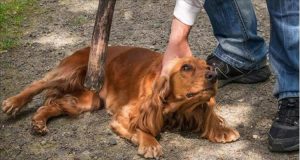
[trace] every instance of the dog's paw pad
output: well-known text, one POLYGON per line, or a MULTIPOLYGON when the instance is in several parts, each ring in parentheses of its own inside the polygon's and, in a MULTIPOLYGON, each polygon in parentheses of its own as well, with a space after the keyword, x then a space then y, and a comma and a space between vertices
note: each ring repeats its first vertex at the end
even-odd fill
POLYGON ((33 119, 32 124, 32 134, 37 135, 44 135, 48 133, 48 130, 45 122, 41 121, 34 121, 33 119))
POLYGON ((209 139, 214 142, 223 143, 232 142, 237 140, 238 138, 239 140, 240 135, 238 131, 232 128, 230 128, 224 127, 226 128, 219 129, 215 131, 214 130, 213 137, 212 135, 209 139))
POLYGON ((160 144, 156 144, 156 145, 143 146, 139 146, 138 153, 139 154, 145 157, 146 158, 158 158, 163 154, 161 145, 160 144))
POLYGON ((3 101, 2 105, 2 109, 4 113, 11 115, 15 115, 21 108, 24 105, 23 100, 16 96, 12 97, 11 97, 3 101))

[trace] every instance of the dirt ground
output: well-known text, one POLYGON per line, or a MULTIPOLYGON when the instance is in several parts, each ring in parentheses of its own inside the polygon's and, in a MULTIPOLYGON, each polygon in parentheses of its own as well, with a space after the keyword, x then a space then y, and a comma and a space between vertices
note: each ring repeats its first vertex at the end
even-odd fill
MULTIPOLYGON (((0 53, 0 101, 17 93, 32 81, 40 77, 56 65, 58 61, 72 52, 89 44, 91 37, 98 0, 40 0, 38 4, 40 9, 33 12, 33 16, 23 24, 24 34, 19 47, 0 53)), ((42 96, 38 96, 14 118, 0 113, 0 159, 6 160, 11 159, 37 159, 41 160, 46 159, 118 159, 142 159, 137 153, 137 147, 127 141, 116 136, 108 127, 110 116, 103 110, 83 114, 76 118, 61 117, 53 119, 48 123, 49 133, 43 137, 31 135, 30 130, 31 117, 33 113, 42 103, 42 96)), ((210 159, 281 159, 299 159, 298 152, 286 153, 270 153, 267 148, 267 133, 277 109, 276 100, 272 96, 272 87, 275 81, 273 76, 271 79, 263 83, 252 85, 231 84, 219 90, 218 95, 219 111, 225 118, 230 125, 237 128, 242 136, 237 142, 225 144, 216 144, 200 138, 196 135, 191 133, 165 132, 161 134, 160 142, 164 149, 164 159, 210 159)), ((112 27, 110 41, 110 45, 128 45, 139 46, 163 52, 166 47, 175 0, 117 0, 112 27)), ((212 29, 204 9, 202 9, 197 22, 192 29, 190 40, 194 54, 204 59, 213 50, 217 43, 212 33, 212 29)), ((261 34, 268 42, 269 36, 269 19, 265 1, 254 0, 257 17, 259 21, 261 34)))

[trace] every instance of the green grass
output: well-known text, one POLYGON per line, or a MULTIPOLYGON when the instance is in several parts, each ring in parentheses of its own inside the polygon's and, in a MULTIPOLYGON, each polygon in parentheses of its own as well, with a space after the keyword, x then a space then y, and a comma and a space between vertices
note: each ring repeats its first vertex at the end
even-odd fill
POLYGON ((36 4, 37 0, 1 0, 0 5, 0 51, 2 50, 6 50, 16 46, 22 34, 22 23, 24 23, 24 21, 28 20, 30 15, 34 9, 34 5, 36 4))

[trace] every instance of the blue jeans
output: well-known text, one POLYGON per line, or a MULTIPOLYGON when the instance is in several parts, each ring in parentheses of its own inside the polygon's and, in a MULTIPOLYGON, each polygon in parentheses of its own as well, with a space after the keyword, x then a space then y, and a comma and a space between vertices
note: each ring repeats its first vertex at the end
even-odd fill
POLYGON ((268 0, 267 3, 270 16, 271 28, 271 34, 269 48, 267 48, 264 39, 257 34, 257 22, 254 10, 252 6, 251 0, 205 0, 204 7, 210 19, 214 32, 214 34, 219 43, 213 54, 225 62, 233 66, 247 70, 258 69, 265 65, 267 53, 269 52, 269 58, 276 77, 276 84, 274 88, 274 96, 279 99, 290 97, 299 97, 299 0, 268 0))

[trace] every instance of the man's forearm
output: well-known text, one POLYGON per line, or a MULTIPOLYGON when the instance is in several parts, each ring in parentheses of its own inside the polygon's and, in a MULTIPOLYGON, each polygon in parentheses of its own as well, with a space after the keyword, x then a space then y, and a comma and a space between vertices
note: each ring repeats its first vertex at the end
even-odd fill
POLYGON ((167 63, 170 60, 175 58, 179 58, 189 56, 193 55, 192 54, 188 42, 188 37, 191 27, 191 26, 185 24, 178 20, 179 19, 174 18, 172 23, 171 32, 168 45, 167 46, 164 56, 163 64, 167 63))
POLYGON ((192 27, 183 23, 179 20, 176 18, 174 18, 172 23, 171 32, 169 40, 169 44, 172 45, 177 45, 186 41, 187 42, 188 40, 188 36, 191 28, 192 27))

